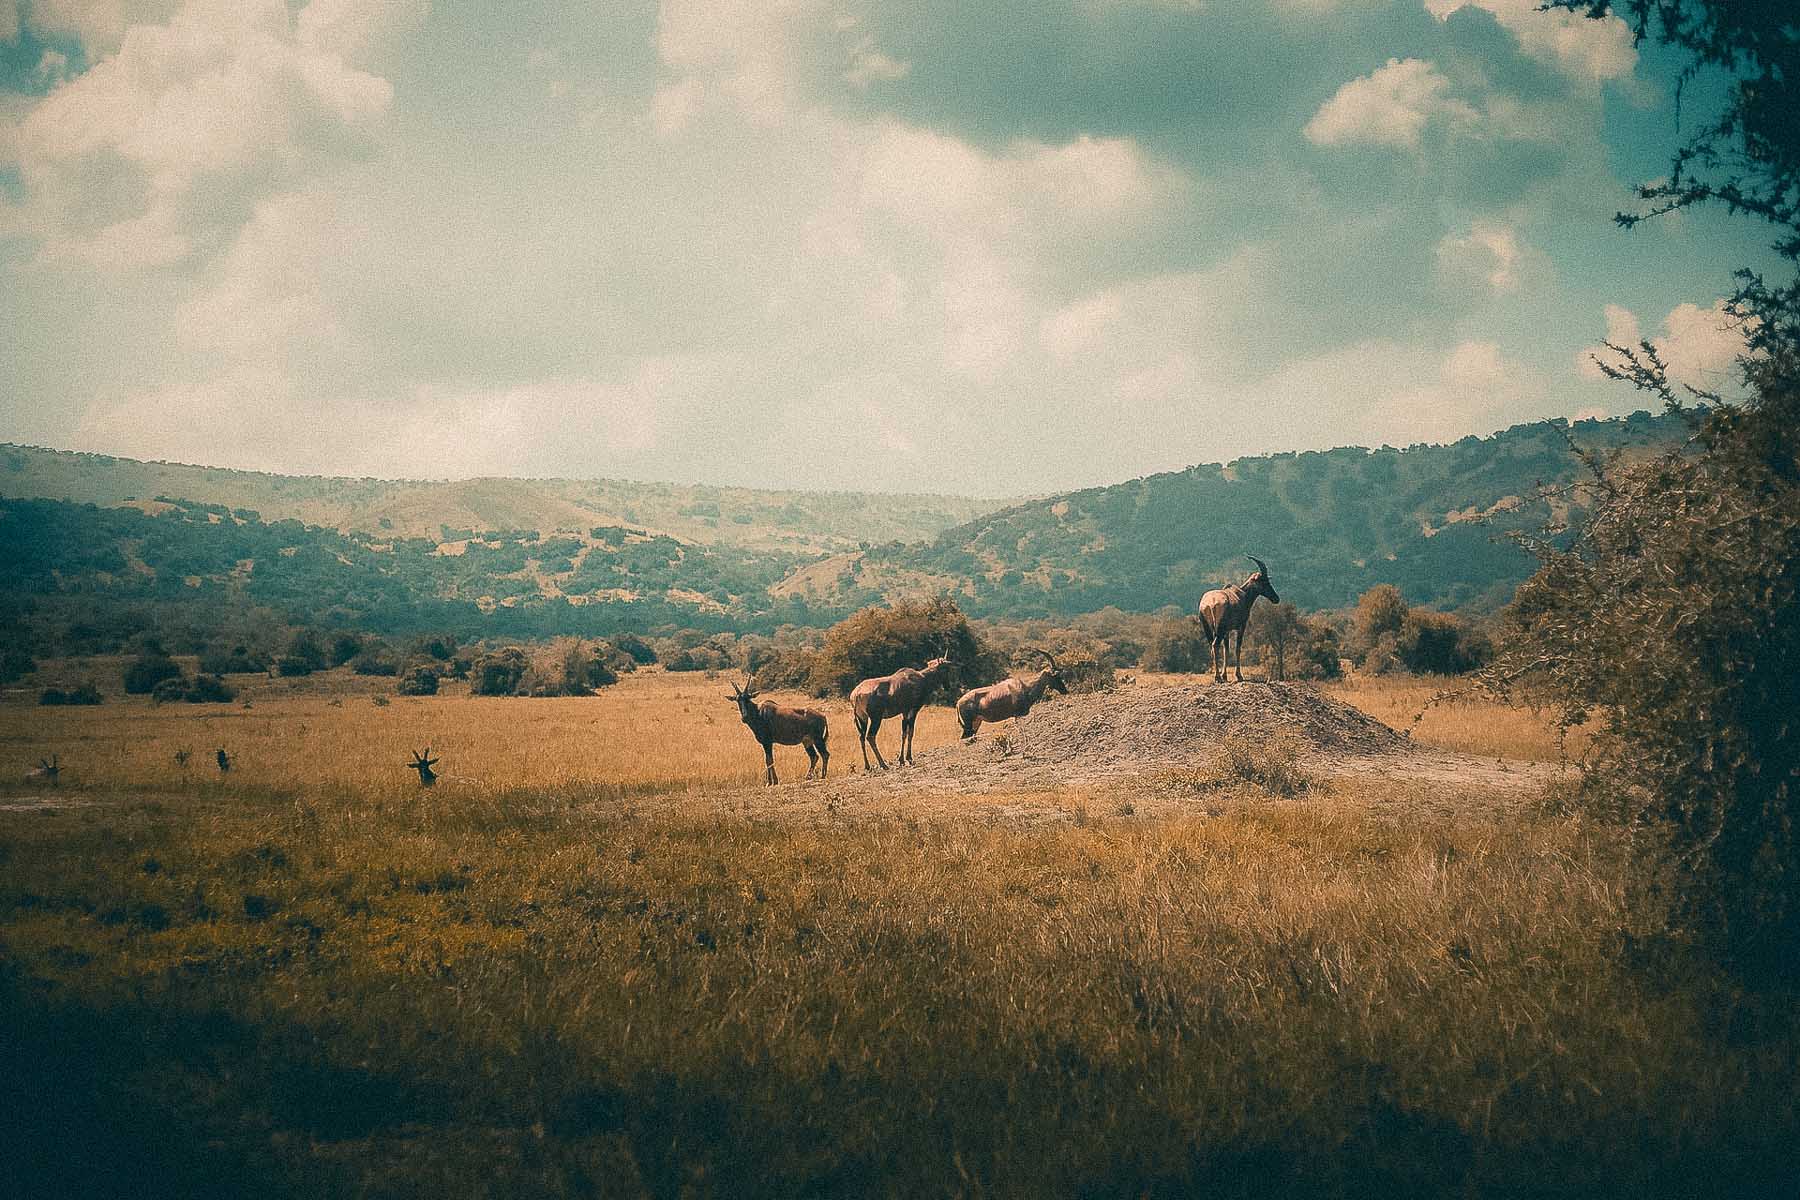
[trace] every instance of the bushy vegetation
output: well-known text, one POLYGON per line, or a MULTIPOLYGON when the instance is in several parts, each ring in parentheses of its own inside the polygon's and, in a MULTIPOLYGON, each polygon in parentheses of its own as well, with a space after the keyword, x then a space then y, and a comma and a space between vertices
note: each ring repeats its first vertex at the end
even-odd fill
POLYGON ((85 706, 98 705, 103 702, 103 697, 97 686, 91 681, 85 681, 72 688, 65 690, 54 686, 45 689, 40 693, 39 704, 43 706, 61 706, 70 705, 85 706))
POLYGON ((755 675, 763 687, 784 686, 801 688, 816 696, 847 695, 861 680, 890 674, 905 667, 919 667, 941 655, 958 664, 959 679, 986 681, 1003 673, 1001 659, 979 639, 956 603, 941 597, 863 609, 828 629, 818 650, 797 649, 772 653, 755 675))
POLYGON ((1417 674, 1458 675, 1477 670, 1493 659, 1494 647, 1483 627, 1460 616, 1409 605, 1398 589, 1384 584, 1365 592, 1351 615, 1350 649, 1358 668, 1376 676, 1401 671, 1417 674))
POLYGON ((398 694, 406 696, 429 696, 437 694, 440 684, 440 670, 437 666, 421 663, 408 668, 395 685, 398 694))
POLYGON ((237 691, 216 675, 198 674, 192 680, 180 675, 160 680, 152 690, 151 697, 156 703, 225 703, 236 699, 237 691))
MULTIPOLYGON (((1688 919, 1752 979, 1793 981, 1800 973, 1800 749, 1796 680, 1800 680, 1800 273, 1775 283, 1746 270, 1728 306, 1747 338, 1737 395, 1678 390, 1652 342, 1613 347, 1608 373, 1656 396, 1692 436, 1692 443, 1648 462, 1628 464, 1591 445, 1578 450, 1588 472, 1580 493, 1591 507, 1567 536, 1555 527, 1530 542, 1543 566, 1520 591, 1509 616, 1514 630, 1491 681, 1500 686, 1524 685, 1555 703, 1566 726, 1596 723, 1585 794, 1602 811, 1641 822, 1651 856, 1666 848, 1682 867, 1688 919)), ((1691 0, 1671 3, 1556 0, 1556 6, 1603 14, 1617 7, 1639 32, 1690 56, 1691 74, 1720 73, 1727 82, 1721 116, 1694 129, 1665 180, 1639 189, 1650 210, 1619 217, 1627 227, 1658 213, 1714 203, 1769 223, 1788 271, 1800 264, 1800 126, 1794 119, 1800 52, 1788 7, 1691 0)))
POLYGON ((179 665, 158 647, 141 654, 126 667, 123 680, 124 688, 128 694, 139 695, 152 693, 158 685, 171 679, 179 679, 183 673, 179 665))

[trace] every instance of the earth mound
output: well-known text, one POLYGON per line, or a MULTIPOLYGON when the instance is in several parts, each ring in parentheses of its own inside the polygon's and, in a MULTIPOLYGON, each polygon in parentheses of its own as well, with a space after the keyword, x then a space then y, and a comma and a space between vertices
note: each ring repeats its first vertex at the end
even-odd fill
POLYGON ((1262 740, 1284 735, 1297 739, 1301 751, 1340 755, 1369 755, 1395 752, 1409 745, 1407 737, 1361 711, 1301 683, 1252 683, 1129 689, 1063 698, 1039 707, 1024 719, 1023 755, 1039 762, 1084 762, 1097 764, 1189 762, 1213 754, 1222 735, 1232 733, 1262 740))
POLYGON ((1307 759, 1364 760, 1411 752, 1408 738, 1360 711, 1302 684, 1252 682, 1161 687, 1129 687, 1109 692, 1046 699, 1021 722, 982 727, 975 743, 959 743, 920 752, 916 766, 893 772, 864 774, 853 760, 854 787, 886 791, 963 793, 1039 786, 1130 775, 1145 770, 1206 762, 1216 753, 1221 736, 1230 733, 1263 740, 1286 735, 1307 759))

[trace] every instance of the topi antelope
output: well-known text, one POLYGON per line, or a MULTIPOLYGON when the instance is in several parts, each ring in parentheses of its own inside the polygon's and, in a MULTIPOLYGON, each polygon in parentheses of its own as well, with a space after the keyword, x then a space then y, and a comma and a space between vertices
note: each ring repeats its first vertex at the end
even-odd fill
POLYGON ((420 785, 428 788, 434 785, 438 777, 432 769, 438 760, 431 758, 428 746, 423 753, 413 752, 413 761, 407 764, 409 768, 418 770, 420 785))
POLYGON ((806 750, 809 761, 808 778, 812 778, 815 768, 823 779, 829 766, 828 729, 825 715, 813 709, 782 706, 768 700, 754 704, 755 690, 747 680, 742 688, 734 683, 732 698, 738 707, 741 719, 765 751, 765 783, 772 785, 778 782, 773 761, 773 744, 800 745, 806 750))
POLYGON ((48 759, 40 758, 39 766, 28 771, 25 775, 26 782, 33 783, 47 783, 53 787, 57 785, 60 771, 58 755, 54 754, 48 759))
POLYGON ((1067 696, 1068 690, 1062 671, 1054 656, 1040 648, 1032 651, 1044 657, 1048 664, 1045 669, 1024 677, 1012 677, 998 683, 966 692, 959 700, 956 706, 964 741, 972 740, 981 724, 1024 717, 1050 687, 1067 696))
POLYGON ((1230 636, 1235 632, 1237 653, 1236 680, 1242 682, 1241 661, 1242 641, 1253 605, 1259 596, 1265 596, 1273 603, 1279 603, 1279 597, 1272 586, 1266 565, 1254 556, 1246 555, 1259 568, 1239 584, 1208 591, 1198 600, 1199 617, 1203 632, 1210 642, 1215 682, 1225 682, 1230 653, 1230 636))
POLYGON ((232 765, 232 761, 230 757, 224 749, 221 748, 216 751, 216 760, 218 768, 221 773, 229 772, 232 765))
POLYGON ((868 753, 873 748, 877 762, 884 771, 890 767, 879 751, 877 737, 882 721, 897 714, 901 720, 901 745, 895 762, 901 766, 913 761, 912 744, 919 711, 943 677, 957 666, 948 658, 947 653, 931 660, 921 669, 906 668, 887 676, 868 679, 859 683, 851 693, 851 707, 863 755, 865 771, 869 770, 868 753))

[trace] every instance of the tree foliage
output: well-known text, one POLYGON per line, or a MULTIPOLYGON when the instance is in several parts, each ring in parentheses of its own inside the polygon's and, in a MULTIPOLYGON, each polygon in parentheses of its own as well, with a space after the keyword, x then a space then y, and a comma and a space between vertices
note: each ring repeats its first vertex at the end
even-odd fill
MULTIPOLYGON (((1794 826, 1800 778, 1800 346, 1796 285, 1741 271, 1729 309, 1746 331, 1742 397, 1678 391, 1652 343, 1618 347, 1608 372, 1656 396, 1693 430, 1690 444, 1645 463, 1629 464, 1595 449, 1576 448, 1589 474, 1582 491, 1590 510, 1568 535, 1528 539, 1543 565, 1510 607, 1511 634, 1491 679, 1502 688, 1528 682, 1554 701, 1566 726, 1594 719, 1600 730, 1586 777, 1587 795, 1605 810, 1637 819, 1660 836, 1683 869, 1689 916, 1753 976, 1800 969, 1800 839, 1794 826)), ((1627 227, 1656 214, 1707 203, 1760 218, 1777 228, 1776 252, 1791 264, 1800 263, 1800 54, 1791 6, 1699 0, 1635 0, 1617 5, 1557 0, 1556 6, 1602 15, 1619 8, 1641 39, 1654 38, 1690 54, 1687 78, 1718 68, 1732 79, 1725 111, 1681 146, 1668 181, 1639 189, 1648 211, 1619 217, 1627 227)))

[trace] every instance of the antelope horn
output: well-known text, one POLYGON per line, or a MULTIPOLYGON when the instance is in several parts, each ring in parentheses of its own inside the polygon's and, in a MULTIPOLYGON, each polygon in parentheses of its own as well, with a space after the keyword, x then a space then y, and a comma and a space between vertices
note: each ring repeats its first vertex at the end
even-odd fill
POLYGON ((1031 648, 1031 652, 1041 655, 1046 659, 1052 669, 1061 669, 1054 656, 1047 651, 1040 648, 1031 648))
POLYGON ((1261 572, 1266 575, 1268 573, 1266 565, 1259 559, 1252 555, 1247 554, 1244 556, 1256 564, 1261 572))

